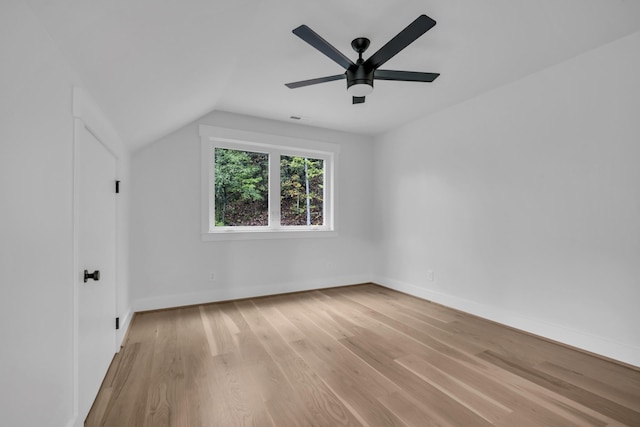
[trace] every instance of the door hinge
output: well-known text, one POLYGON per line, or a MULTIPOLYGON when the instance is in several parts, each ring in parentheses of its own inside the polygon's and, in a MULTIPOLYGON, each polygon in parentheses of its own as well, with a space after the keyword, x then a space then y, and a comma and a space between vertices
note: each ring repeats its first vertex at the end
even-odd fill
POLYGON ((120 182, 121 181, 117 180, 115 182, 115 193, 119 193, 120 191, 120 182))
POLYGON ((120 325, 119 317, 116 317, 115 322, 115 329, 119 331, 120 325))

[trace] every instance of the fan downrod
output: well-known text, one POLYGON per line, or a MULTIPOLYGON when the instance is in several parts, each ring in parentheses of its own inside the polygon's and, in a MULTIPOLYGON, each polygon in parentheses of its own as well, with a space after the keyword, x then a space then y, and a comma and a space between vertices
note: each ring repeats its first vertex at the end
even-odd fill
POLYGON ((362 58, 362 54, 366 51, 370 44, 370 40, 368 38, 360 37, 362 38, 357 38, 352 41, 351 45, 354 51, 358 53, 359 57, 362 58))

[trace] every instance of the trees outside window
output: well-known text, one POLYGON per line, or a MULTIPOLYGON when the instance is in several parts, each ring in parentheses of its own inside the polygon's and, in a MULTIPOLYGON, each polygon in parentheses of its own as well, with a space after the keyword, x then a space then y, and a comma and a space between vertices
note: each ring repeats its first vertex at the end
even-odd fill
POLYGON ((268 226, 268 172, 269 168, 268 155, 269 154, 221 148, 215 148, 215 226, 268 226))
POLYGON ((281 225, 323 225, 324 160, 320 159, 314 159, 306 157, 286 156, 281 156, 280 160, 281 188, 281 225))

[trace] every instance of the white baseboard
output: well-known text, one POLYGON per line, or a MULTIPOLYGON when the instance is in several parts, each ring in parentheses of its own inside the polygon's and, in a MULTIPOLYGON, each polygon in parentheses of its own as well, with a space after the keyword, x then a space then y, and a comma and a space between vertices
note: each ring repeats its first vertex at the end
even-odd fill
POLYGON ((435 291, 422 287, 384 277, 378 277, 373 281, 382 286, 399 291, 490 320, 555 341, 612 359, 640 368, 640 348, 614 341, 608 338, 550 323, 537 319, 531 319, 511 311, 435 291))
POLYGON ((325 279, 302 281, 256 286, 232 287, 218 288, 196 293, 191 293, 171 295, 165 295, 136 299, 133 303, 134 312, 146 311, 199 304, 215 302, 272 295, 295 292, 343 286, 370 282, 370 277, 362 275, 351 276, 325 279))
POLYGON ((125 337, 129 327, 132 317, 133 312, 130 306, 124 313, 125 314, 120 316, 120 321, 119 328, 116 332, 116 348, 119 350, 125 337))

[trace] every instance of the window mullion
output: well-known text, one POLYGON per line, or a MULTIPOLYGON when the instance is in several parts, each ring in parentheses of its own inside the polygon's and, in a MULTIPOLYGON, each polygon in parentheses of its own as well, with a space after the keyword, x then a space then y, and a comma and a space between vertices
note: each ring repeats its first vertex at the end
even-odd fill
POLYGON ((281 228, 280 187, 280 152, 270 149, 269 154, 269 228, 281 228))
POLYGON ((211 144, 207 153, 208 176, 208 180, 207 185, 209 197, 208 204, 208 226, 209 232, 215 229, 215 146, 211 144))

